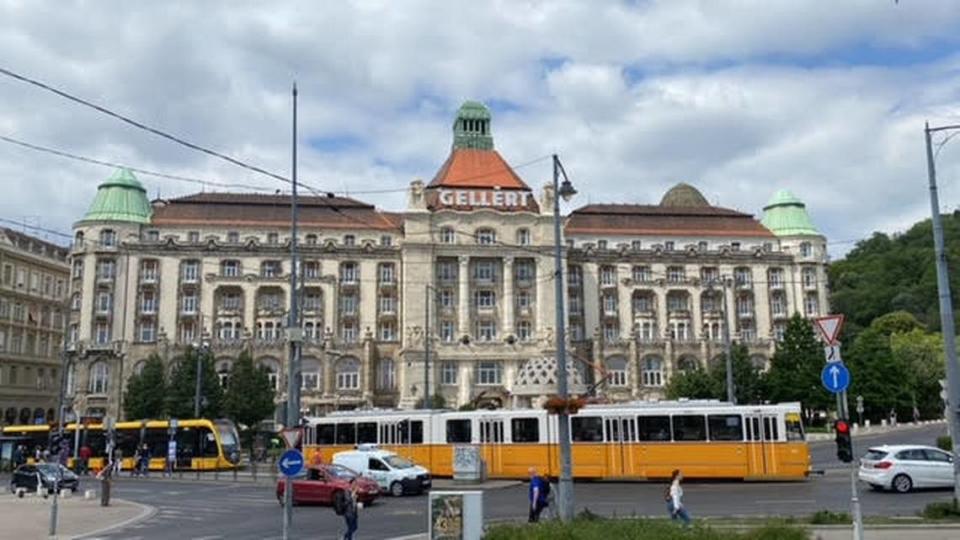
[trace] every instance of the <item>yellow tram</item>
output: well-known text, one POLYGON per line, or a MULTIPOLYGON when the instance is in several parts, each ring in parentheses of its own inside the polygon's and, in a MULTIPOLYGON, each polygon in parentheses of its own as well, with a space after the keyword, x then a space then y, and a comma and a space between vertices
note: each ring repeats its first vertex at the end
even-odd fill
MULTIPOLYGON (((573 473, 574 478, 638 480, 668 478, 672 470, 679 468, 689 478, 759 480, 803 480, 810 474, 810 457, 801 420, 800 403, 737 406, 715 401, 681 401, 673 402, 640 402, 604 405, 588 405, 570 417, 573 473)), ((304 448, 309 460, 317 453, 328 463, 334 453, 367 443, 391 450, 429 468, 434 476, 452 476, 453 446, 470 445, 479 447, 489 478, 524 478, 532 465, 548 476, 559 476, 558 417, 539 409, 483 410, 484 411, 370 410, 345 411, 308 419, 304 448)))
MULTIPOLYGON (((227 419, 180 419, 172 435, 177 444, 177 459, 176 468, 182 470, 222 470, 236 467, 239 460, 239 438, 234 423, 227 419)), ((151 457, 149 466, 151 470, 163 470, 166 463, 168 443, 171 438, 170 420, 144 420, 140 421, 122 421, 115 424, 116 446, 122 453, 122 469, 133 469, 135 450, 146 444, 150 450, 151 457)), ((70 441, 71 455, 69 466, 74 467, 74 450, 86 445, 92 450, 88 466, 92 471, 102 469, 107 461, 105 454, 107 441, 104 424, 99 423, 75 424, 64 424, 65 437, 70 441)), ((36 448, 49 448, 51 426, 46 424, 35 425, 16 425, 3 427, 2 432, 4 438, 26 446, 28 459, 32 460, 36 448)), ((4 449, 4 455, 12 454, 12 449, 4 449)))

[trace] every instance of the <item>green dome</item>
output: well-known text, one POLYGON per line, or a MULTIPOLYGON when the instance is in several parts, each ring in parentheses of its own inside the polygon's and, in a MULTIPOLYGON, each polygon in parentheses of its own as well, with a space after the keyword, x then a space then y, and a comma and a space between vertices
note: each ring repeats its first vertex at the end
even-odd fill
POLYGON ((805 208, 805 204, 788 190, 778 190, 763 209, 764 213, 761 224, 778 236, 816 235, 820 234, 813 224, 805 208))
POLYGON ((138 223, 149 223, 152 213, 152 209, 144 188, 129 169, 121 168, 99 186, 96 196, 82 221, 114 221, 138 223))

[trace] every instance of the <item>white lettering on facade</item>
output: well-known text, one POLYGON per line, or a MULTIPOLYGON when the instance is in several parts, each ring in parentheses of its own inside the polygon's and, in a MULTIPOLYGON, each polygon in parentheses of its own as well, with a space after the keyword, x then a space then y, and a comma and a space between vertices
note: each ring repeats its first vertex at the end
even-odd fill
POLYGON ((438 195, 438 200, 441 205, 446 206, 496 207, 526 207, 532 193, 523 191, 479 190, 454 190, 440 189, 438 195))

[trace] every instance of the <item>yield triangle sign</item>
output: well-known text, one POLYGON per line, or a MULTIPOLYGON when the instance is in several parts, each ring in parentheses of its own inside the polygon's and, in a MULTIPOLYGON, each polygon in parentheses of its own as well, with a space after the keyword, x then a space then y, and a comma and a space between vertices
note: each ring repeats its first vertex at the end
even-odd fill
POLYGON ((843 324, 844 316, 842 315, 829 315, 814 319, 815 326, 826 343, 831 345, 835 343, 843 324))
POLYGON ((288 448, 295 448, 298 444, 302 435, 302 428, 288 428, 281 431, 281 436, 285 442, 288 448))

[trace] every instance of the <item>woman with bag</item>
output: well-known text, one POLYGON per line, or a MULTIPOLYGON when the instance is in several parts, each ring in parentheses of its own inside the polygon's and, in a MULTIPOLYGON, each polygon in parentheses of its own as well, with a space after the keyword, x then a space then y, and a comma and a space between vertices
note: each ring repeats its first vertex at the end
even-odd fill
POLYGON ((672 520, 681 520, 685 526, 689 526, 691 521, 688 513, 682 502, 683 492, 681 484, 684 474, 678 469, 672 472, 671 482, 665 493, 668 511, 672 520))

